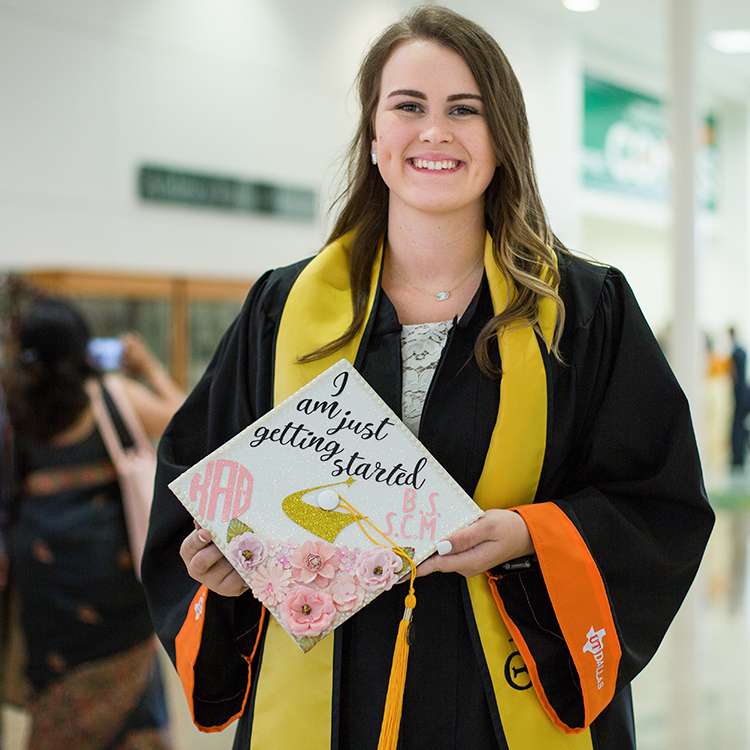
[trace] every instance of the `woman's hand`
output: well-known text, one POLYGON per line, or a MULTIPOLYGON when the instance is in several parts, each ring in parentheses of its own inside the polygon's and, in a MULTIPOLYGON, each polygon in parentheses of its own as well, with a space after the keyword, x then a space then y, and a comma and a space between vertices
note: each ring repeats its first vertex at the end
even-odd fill
POLYGON ((226 597, 239 596, 249 588, 241 577, 212 541, 209 532, 196 525, 196 529, 187 536, 181 545, 180 553, 189 574, 192 578, 216 593, 226 597))
POLYGON ((492 509, 467 528, 456 532, 439 543, 439 550, 452 548, 444 554, 435 554, 417 566, 417 576, 424 576, 434 572, 456 572, 468 578, 479 574, 509 560, 534 553, 534 547, 527 527, 520 515, 512 511, 499 509, 492 509))
POLYGON ((152 370, 161 366, 158 360, 138 333, 124 333, 119 338, 123 345, 123 350, 121 364, 122 369, 127 375, 148 381, 152 370))
POLYGON ((153 438, 159 438, 174 414, 184 401, 185 393, 168 373, 138 334, 126 333, 119 337, 124 345, 122 360, 122 369, 124 373, 137 379, 123 378, 123 385, 131 402, 149 435, 153 438))

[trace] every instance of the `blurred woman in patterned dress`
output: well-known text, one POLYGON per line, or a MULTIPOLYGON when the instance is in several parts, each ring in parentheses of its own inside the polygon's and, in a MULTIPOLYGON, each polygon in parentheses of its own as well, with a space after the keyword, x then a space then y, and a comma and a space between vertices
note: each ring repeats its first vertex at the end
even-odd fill
MULTIPOLYGON (((11 584, 18 595, 27 659, 26 671, 31 688, 29 705, 32 721, 29 749, 124 750, 168 748, 166 708, 150 620, 143 592, 132 565, 117 476, 95 422, 86 389, 87 379, 101 377, 88 352, 89 328, 80 313, 64 300, 42 299, 21 319, 15 349, 3 382, 14 436, 13 462, 14 472, 9 541, 11 584)), ((137 335, 123 335, 122 368, 143 382, 119 377, 126 394, 150 436, 159 436, 183 398, 182 392, 137 335)), ((133 444, 105 388, 105 400, 124 445, 133 444)))

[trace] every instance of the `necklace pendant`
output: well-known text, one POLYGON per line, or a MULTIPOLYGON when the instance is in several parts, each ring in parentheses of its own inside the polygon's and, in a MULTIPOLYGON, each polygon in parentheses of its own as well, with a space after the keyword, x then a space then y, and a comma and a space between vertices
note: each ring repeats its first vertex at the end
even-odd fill
POLYGON ((435 299, 438 301, 442 301, 446 300, 451 296, 451 292, 449 291, 442 291, 435 294, 435 299))

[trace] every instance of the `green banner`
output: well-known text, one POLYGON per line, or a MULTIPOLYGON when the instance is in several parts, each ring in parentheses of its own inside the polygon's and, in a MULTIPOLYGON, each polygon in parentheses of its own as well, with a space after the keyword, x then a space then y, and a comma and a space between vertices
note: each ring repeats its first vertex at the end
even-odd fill
POLYGON ((298 220, 314 221, 317 211, 317 198, 314 190, 285 187, 263 182, 246 181, 231 177, 202 174, 148 165, 140 167, 138 179, 139 193, 142 200, 231 211, 271 215, 298 220))
MULTIPOLYGON (((651 201, 666 202, 670 198, 671 154, 668 138, 668 110, 660 100, 586 75, 584 79, 584 117, 582 183, 589 188, 627 195, 651 201)), ((702 125, 696 159, 696 188, 699 205, 709 210, 715 209, 718 160, 716 144, 716 123, 713 117, 706 117, 702 125)))
POLYGON ((611 84, 586 75, 585 79, 584 98, 585 113, 584 122, 583 182, 586 187, 626 194, 650 200, 666 201, 669 193, 670 154, 667 138, 667 111, 659 100, 611 84))

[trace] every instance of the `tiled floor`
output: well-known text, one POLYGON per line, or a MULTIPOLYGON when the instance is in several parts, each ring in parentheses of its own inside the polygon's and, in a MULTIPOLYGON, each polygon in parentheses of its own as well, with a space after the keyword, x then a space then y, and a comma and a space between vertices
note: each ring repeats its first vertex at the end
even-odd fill
POLYGON ((750 593, 748 589, 748 542, 750 535, 750 484, 745 480, 716 488, 710 493, 717 512, 717 522, 699 575, 688 597, 655 657, 633 684, 639 750, 750 750, 750 593))
MULTIPOLYGON (((750 750, 750 599, 747 569, 748 540, 750 536, 750 479, 714 482, 710 495, 717 510, 717 524, 697 580, 656 656, 633 684, 639 750, 750 750)), ((220 734, 201 734, 192 726, 180 688, 172 670, 168 666, 168 689, 173 721, 175 750, 230 750, 233 734, 231 727, 220 734)), ((25 716, 6 707, 3 712, 3 750, 20 750, 24 748, 25 716)))

